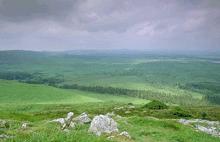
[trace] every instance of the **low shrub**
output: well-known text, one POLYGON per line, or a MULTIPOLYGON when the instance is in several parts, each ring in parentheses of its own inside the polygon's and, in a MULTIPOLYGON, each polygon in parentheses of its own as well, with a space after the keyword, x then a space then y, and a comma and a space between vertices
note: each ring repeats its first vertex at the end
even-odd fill
POLYGON ((169 107, 167 105, 162 102, 161 102, 157 100, 154 100, 144 106, 146 108, 159 110, 162 109, 166 109, 169 107))
POLYGON ((171 114, 179 118, 188 117, 192 117, 192 116, 188 111, 184 110, 183 109, 179 107, 175 107, 175 108, 171 110, 171 114))

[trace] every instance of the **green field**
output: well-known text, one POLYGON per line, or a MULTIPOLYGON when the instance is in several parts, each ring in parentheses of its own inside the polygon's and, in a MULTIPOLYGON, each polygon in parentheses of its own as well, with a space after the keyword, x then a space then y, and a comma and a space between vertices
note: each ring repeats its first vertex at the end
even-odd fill
POLYGON ((130 114, 124 113, 128 110, 118 111, 114 112, 118 115, 122 116, 122 120, 116 118, 120 131, 128 131, 132 138, 130 140, 117 137, 112 141, 125 142, 146 142, 144 141, 155 142, 159 141, 166 142, 218 142, 219 138, 200 132, 195 131, 192 127, 177 123, 177 120, 183 117, 188 119, 197 118, 220 121, 220 70, 219 57, 214 55, 204 56, 193 55, 189 56, 175 55, 133 54, 85 54, 41 52, 17 51, 0 51, 0 119, 7 120, 10 126, 9 128, 0 128, 0 135, 5 134, 14 136, 13 138, 1 141, 24 142, 22 141, 52 142, 50 141, 58 142, 62 141, 69 142, 98 142, 108 141, 108 135, 104 135, 97 137, 87 132, 89 124, 79 126, 68 133, 64 133, 59 126, 48 122, 53 119, 63 117, 71 111, 78 115, 86 111, 92 119, 95 115, 104 114, 114 111, 114 107, 125 107, 128 103, 134 104, 135 108, 130 114), (165 103, 169 108, 162 110, 153 110, 144 108, 144 105, 155 99, 165 103), (22 122, 27 122, 32 125, 26 130, 20 130, 22 122))
POLYGON ((0 80, 0 103, 3 104, 77 104, 95 102, 120 102, 124 103, 129 102, 136 104, 146 103, 148 101, 141 99, 129 97, 123 96, 121 96, 105 95, 96 93, 86 92, 75 90, 65 90, 43 85, 36 85, 21 83, 19 83, 15 81, 8 81, 0 80))

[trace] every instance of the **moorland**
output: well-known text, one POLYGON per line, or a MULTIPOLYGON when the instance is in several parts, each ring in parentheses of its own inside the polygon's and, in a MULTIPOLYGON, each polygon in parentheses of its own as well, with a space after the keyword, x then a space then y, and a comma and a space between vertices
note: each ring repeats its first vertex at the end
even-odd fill
POLYGON ((63 132, 58 125, 47 123, 48 121, 56 118, 63 117, 69 112, 74 112, 74 115, 79 115, 86 111, 92 119, 96 115, 112 112, 122 117, 122 119, 117 120, 118 126, 121 131, 126 131, 131 135, 131 139, 116 137, 112 141, 132 141, 143 142, 147 141, 152 142, 160 141, 169 142, 217 142, 220 138, 201 132, 195 131, 193 127, 180 124, 176 121, 181 118, 190 119, 204 119, 212 121, 220 121, 220 56, 216 55, 186 55, 142 53, 106 53, 62 52, 43 52, 21 51, 0 51, 0 119, 8 122, 9 128, 0 128, 0 134, 6 134, 14 137, 2 141, 40 141, 44 142, 48 141, 92 141, 110 141, 105 135, 98 137, 87 132, 89 124, 79 126, 67 133, 63 132), (164 109, 152 109, 146 105, 154 100, 162 102, 168 107, 164 109), (22 122, 27 122, 31 125, 25 130, 20 129, 22 122), (131 110, 127 108, 128 104, 136 106, 131 110), (125 109, 117 110, 114 109, 122 106, 125 109))

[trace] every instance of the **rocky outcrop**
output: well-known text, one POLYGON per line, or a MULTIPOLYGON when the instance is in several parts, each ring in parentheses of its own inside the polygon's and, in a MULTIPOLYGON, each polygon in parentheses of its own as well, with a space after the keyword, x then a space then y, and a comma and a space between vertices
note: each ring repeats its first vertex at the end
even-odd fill
POLYGON ((217 129, 216 127, 205 127, 200 125, 196 125, 195 128, 198 130, 206 133, 214 136, 220 137, 220 133, 217 129))
POLYGON ((220 137, 220 123, 217 121, 213 121, 198 119, 194 119, 188 120, 184 119, 180 119, 178 122, 185 125, 192 125, 194 126, 196 130, 209 134, 215 136, 220 137))
POLYGON ((180 119, 179 122, 185 125, 193 123, 205 123, 209 125, 220 125, 220 123, 217 121, 212 121, 200 119, 189 119, 191 120, 184 119, 180 119))
MULTIPOLYGON (((93 118, 91 122, 91 120, 88 115, 86 112, 85 114, 85 112, 78 116, 74 118, 73 119, 74 114, 73 112, 69 112, 66 118, 61 118, 55 119, 49 122, 55 122, 60 124, 63 131, 66 132, 70 132, 70 128, 74 128, 77 126, 75 125, 82 124, 91 123, 88 131, 95 134, 95 135, 99 136, 103 133, 112 134, 114 135, 107 138, 110 139, 111 139, 118 136, 119 137, 125 137, 129 139, 131 139, 131 136, 127 133, 129 132, 124 131, 119 134, 119 130, 118 130, 116 121, 113 120, 113 118, 120 119, 123 117, 119 116, 120 115, 115 116, 114 112, 110 113, 108 113, 105 115, 98 115, 93 118)), ((25 129, 27 127, 27 123, 23 123, 21 127, 25 129)))
POLYGON ((91 123, 89 130, 89 132, 91 132, 97 135, 98 136, 99 136, 103 133, 109 133, 118 132, 117 124, 113 119, 106 115, 98 115, 100 116, 95 116, 91 123))

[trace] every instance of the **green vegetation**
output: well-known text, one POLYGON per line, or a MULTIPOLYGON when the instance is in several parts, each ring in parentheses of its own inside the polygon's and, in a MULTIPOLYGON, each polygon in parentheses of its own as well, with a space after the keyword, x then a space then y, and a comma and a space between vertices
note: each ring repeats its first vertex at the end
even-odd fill
POLYGON ((112 141, 123 142, 155 142, 159 141, 168 142, 216 142, 220 139, 201 132, 195 131, 192 127, 179 124, 176 119, 184 118, 189 119, 195 118, 220 121, 220 85, 220 64, 213 62, 220 60, 220 57, 195 56, 153 55, 146 54, 128 55, 116 55, 110 54, 102 55, 98 54, 78 55, 62 53, 49 53, 18 51, 0 51, 0 119, 7 120, 9 128, 0 128, 0 134, 6 134, 14 137, 5 141, 18 142, 29 141, 48 142, 53 141, 74 142, 108 142, 108 135, 104 135, 97 137, 87 132, 89 124, 79 126, 67 133, 63 132, 57 124, 47 122, 56 118, 65 117, 68 112, 72 111, 76 116, 86 111, 92 119, 96 115, 112 112, 123 117, 120 119, 114 117, 118 124, 120 131, 128 131, 132 138, 131 140, 125 139, 121 137, 117 137, 112 141), (21 129, 22 122, 27 122, 31 124, 25 131, 21 129))
POLYGON ((154 109, 166 109, 169 107, 167 105, 159 101, 155 100, 152 101, 144 106, 145 108, 154 109))
POLYGON ((78 55, 62 53, 56 53, 20 51, 2 51, 0 54, 0 78, 3 79, 16 80, 28 83, 41 84, 45 84, 58 87, 67 88, 71 86, 75 89, 90 91, 98 93, 110 93, 120 95, 128 95, 134 97, 159 100, 168 103, 175 103, 183 105, 207 105, 207 103, 216 104, 220 103, 219 99, 220 65, 214 61, 220 60, 217 56, 192 56, 140 54, 135 55, 126 54, 122 55, 118 54, 84 54, 78 55))
POLYGON ((202 104, 206 104, 206 103, 205 99, 198 99, 194 97, 191 95, 172 95, 162 92, 147 90, 138 90, 122 88, 107 87, 97 86, 85 86, 74 84, 72 85, 67 85, 59 86, 60 88, 69 89, 75 89, 85 91, 95 92, 98 93, 109 94, 119 96, 128 96, 133 97, 150 100, 156 99, 167 103, 171 103, 185 105, 191 105, 196 103, 197 105, 202 104))
MULTIPOLYGON (((219 141, 219 138, 208 136, 210 135, 194 131, 192 128, 179 124, 171 120, 158 120, 146 117, 128 117, 130 118, 123 119, 118 121, 119 129, 128 131, 133 139, 134 140, 127 140, 122 138, 118 138, 113 141, 120 141, 118 142, 125 141, 129 142, 132 141, 143 142, 147 141, 151 142, 155 142, 159 141, 168 142, 184 141, 191 142, 215 142, 219 141)), ((43 142, 59 141, 72 142, 82 142, 86 141, 93 142, 108 142, 105 136, 97 137, 87 132, 89 126, 87 125, 82 126, 78 127, 74 130, 72 130, 68 133, 62 132, 59 127, 53 124, 47 124, 36 124, 31 128, 27 130, 19 132, 19 136, 15 139, 16 142, 30 141, 36 142, 34 141, 43 142), (35 133, 30 132, 35 130, 35 133)), ((14 140, 8 140, 9 142, 14 140)))
MULTIPOLYGON (((176 107, 170 112, 177 117, 181 118, 192 117, 192 116, 189 111, 183 109, 179 107, 176 107)), ((200 117, 203 118, 203 117, 204 116, 200 117)))

